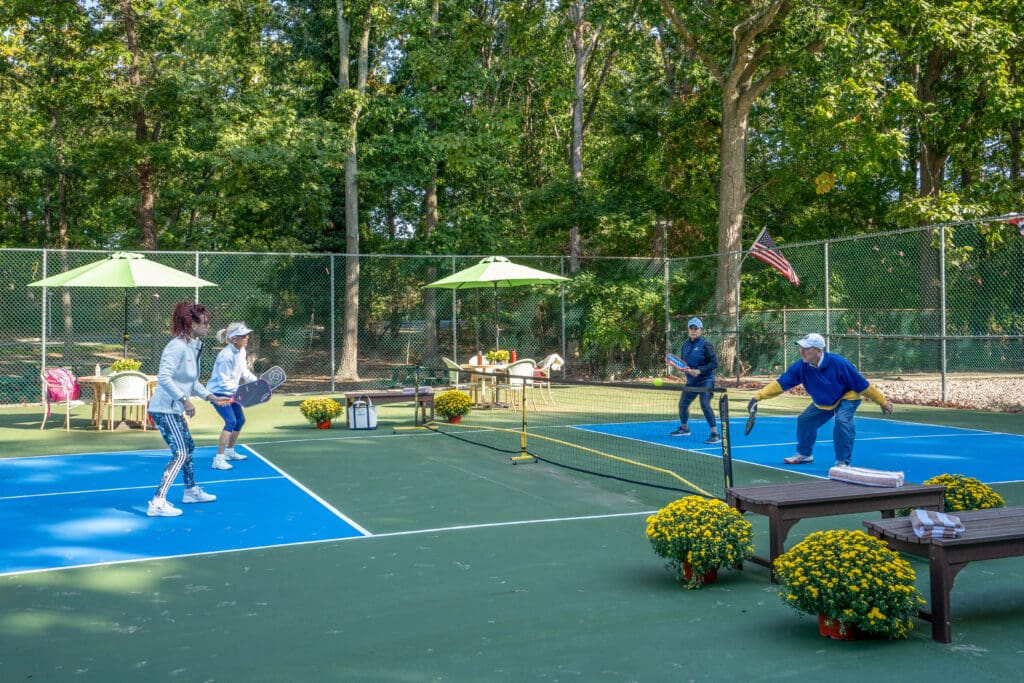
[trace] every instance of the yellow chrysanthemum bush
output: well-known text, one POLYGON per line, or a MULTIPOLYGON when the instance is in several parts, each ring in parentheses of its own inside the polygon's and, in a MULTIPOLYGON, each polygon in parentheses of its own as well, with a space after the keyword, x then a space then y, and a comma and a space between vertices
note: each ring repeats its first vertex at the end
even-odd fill
POLYGON ((434 397, 435 411, 443 417, 460 417, 469 413, 472 407, 472 401, 470 395, 460 390, 452 389, 439 394, 434 397))
MULTIPOLYGON (((942 474, 923 481, 924 485, 942 485, 946 487, 944 498, 945 512, 951 512, 984 509, 1000 508, 1005 506, 1005 501, 998 493, 978 479, 958 474, 942 474)), ((897 511, 900 516, 905 516, 909 514, 909 508, 904 508, 897 511)))
POLYGON ((780 582, 784 587, 780 594, 782 601, 800 611, 813 615, 821 615, 869 633, 885 635, 891 638, 905 638, 913 627, 911 618, 925 601, 915 587, 916 577, 911 565, 883 542, 861 531, 831 530, 814 533, 775 560, 774 568, 780 582))
POLYGON ((646 534, 657 556, 671 560, 665 566, 683 581, 682 563, 688 563, 692 568, 692 577, 683 584, 690 588, 701 587, 700 576, 720 567, 738 565, 753 553, 753 526, 735 509, 720 500, 689 496, 672 502, 647 519, 646 534))
POLYGON ((141 367, 141 361, 138 360, 125 358, 116 360, 111 364, 111 372, 134 371, 138 371, 141 367))
POLYGON ((336 418, 342 414, 343 408, 339 402, 329 398, 310 398, 301 402, 299 406, 300 411, 305 418, 311 423, 319 423, 336 418))

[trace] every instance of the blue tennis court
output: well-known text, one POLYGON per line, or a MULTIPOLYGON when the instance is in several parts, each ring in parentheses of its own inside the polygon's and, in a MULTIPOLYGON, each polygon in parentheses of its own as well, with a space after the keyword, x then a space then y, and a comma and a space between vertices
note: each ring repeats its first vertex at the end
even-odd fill
MULTIPOLYGON (((856 422, 857 433, 852 464, 859 467, 905 472, 906 481, 918 483, 939 474, 954 473, 974 477, 989 484, 1024 480, 1024 436, 967 429, 880 419, 857 416, 856 422)), ((835 461, 832 445, 832 422, 819 430, 814 463, 803 465, 785 465, 782 460, 796 452, 796 417, 759 416, 751 435, 743 436, 746 418, 730 419, 733 461, 747 463, 824 478, 835 461)), ((720 456, 720 446, 703 445, 699 429, 690 437, 670 437, 669 433, 679 424, 675 420, 635 423, 584 425, 577 428, 720 456)))
POLYGON ((205 490, 219 497, 214 503, 179 505, 183 489, 180 474, 167 498, 185 511, 177 518, 151 518, 146 515, 147 506, 169 457, 167 450, 16 458, 0 460, 0 481, 4 482, 0 499, 0 528, 5 529, 0 544, 0 575, 59 568, 230 551, 367 536, 368 532, 253 451, 239 446, 250 457, 228 472, 210 469, 215 447, 197 448, 194 456, 198 482, 205 490))

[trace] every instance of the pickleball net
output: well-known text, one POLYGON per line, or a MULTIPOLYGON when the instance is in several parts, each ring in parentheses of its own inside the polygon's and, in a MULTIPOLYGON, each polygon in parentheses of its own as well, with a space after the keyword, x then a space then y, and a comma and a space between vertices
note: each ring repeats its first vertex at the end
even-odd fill
MULTIPOLYGON (((449 424, 440 416, 428 428, 457 439, 509 455, 514 464, 541 462, 567 469, 637 484, 724 499, 732 480, 731 435, 728 426, 728 403, 725 388, 710 391, 722 442, 711 444, 704 443, 711 433, 695 397, 690 407, 689 436, 670 435, 679 426, 678 405, 682 391, 699 391, 676 384, 660 386, 635 383, 598 383, 552 380, 549 388, 535 382, 524 387, 508 384, 499 371, 480 381, 477 397, 488 406, 474 408, 459 424, 449 424)), ((435 394, 445 389, 436 386, 435 394)))

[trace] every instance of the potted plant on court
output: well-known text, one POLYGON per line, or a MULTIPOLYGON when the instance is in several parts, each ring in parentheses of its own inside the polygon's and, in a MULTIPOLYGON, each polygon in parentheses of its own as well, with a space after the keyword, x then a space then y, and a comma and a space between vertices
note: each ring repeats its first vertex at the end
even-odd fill
POLYGON ((453 389, 438 394, 434 399, 434 406, 437 413, 444 417, 451 423, 457 423, 461 422, 461 418, 470 412, 472 405, 471 397, 465 392, 453 389))
POLYGON ((341 415, 343 411, 343 409, 340 403, 330 398, 310 398, 301 402, 299 406, 300 411, 305 418, 310 422, 317 425, 318 428, 329 428, 331 420, 341 415))
POLYGON ((734 508, 720 500, 689 496, 672 502, 647 519, 646 535, 658 556, 670 560, 666 565, 687 588, 698 588, 704 583, 715 583, 720 567, 738 565, 752 554, 752 525, 734 508))
POLYGON ((925 602, 915 586, 915 574, 910 564, 883 541, 858 530, 828 530, 814 533, 775 560, 774 569, 783 588, 779 595, 782 601, 801 612, 817 616, 820 635, 837 639, 855 639, 860 632, 896 639, 906 638, 913 626, 911 618, 925 602))
POLYGON ((510 354, 508 350, 499 349, 497 350, 491 350, 487 352, 486 357, 489 362, 501 365, 509 362, 510 354))
POLYGON ((133 359, 126 358, 113 361, 110 367, 111 373, 127 371, 138 371, 141 367, 141 361, 133 359))
MULTIPOLYGON (((1005 507, 1005 501, 995 490, 977 479, 958 474, 942 474, 923 481, 924 485, 941 485, 946 487, 944 495, 944 511, 949 512, 999 508, 1005 507)), ((910 515, 910 508, 902 508, 897 511, 900 516, 910 515)))

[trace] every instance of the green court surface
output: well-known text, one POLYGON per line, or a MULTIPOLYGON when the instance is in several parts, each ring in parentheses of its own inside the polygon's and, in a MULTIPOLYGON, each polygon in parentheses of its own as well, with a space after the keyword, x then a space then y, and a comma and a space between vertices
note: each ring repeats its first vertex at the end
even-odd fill
MULTIPOLYGON (((910 640, 838 642, 819 637, 815 620, 783 605, 764 567, 722 571, 718 583, 693 591, 683 590, 654 554, 644 534, 646 516, 681 494, 573 472, 543 463, 511 465, 507 456, 437 434, 392 430, 413 423, 410 406, 382 405, 377 431, 315 430, 298 414, 298 398, 285 396, 250 411, 243 442, 371 533, 371 537, 0 577, 0 670, 4 681, 712 681, 1013 680, 1019 672, 1024 624, 1024 558, 974 563, 961 571, 952 595, 953 644, 932 642, 929 623, 917 619, 910 640)), ((38 430, 39 407, 0 409, 0 453, 7 457, 162 448, 157 432, 101 433, 85 430, 88 408, 79 408, 70 434, 56 425, 38 430)), ((1022 434, 1021 416, 901 407, 897 418, 1022 434)), ((789 545, 819 528, 861 528, 859 515, 802 521, 790 534, 789 545)), ((798 479, 799 475, 745 465, 735 468, 736 485, 798 479)), ((204 405, 193 426, 197 445, 213 444, 221 426, 212 410, 204 405)), ((997 485, 1009 505, 1024 505, 1024 486, 997 485)), ((767 548, 767 527, 763 517, 751 516, 759 553, 767 548)), ((927 591, 927 565, 913 558, 919 589, 927 591)), ((737 415, 746 400, 730 392, 737 415)), ((198 470, 200 484, 214 472, 198 470)), ((273 508, 273 499, 254 504, 273 508)))

